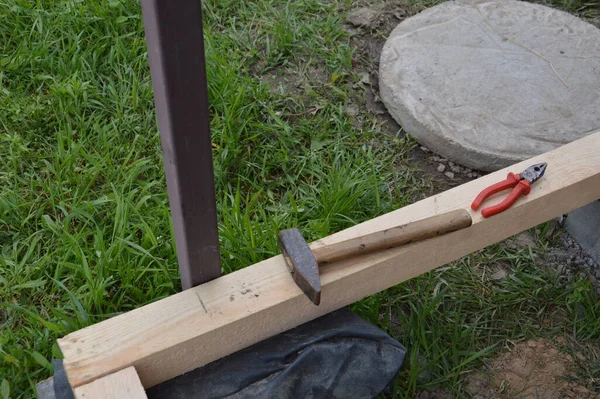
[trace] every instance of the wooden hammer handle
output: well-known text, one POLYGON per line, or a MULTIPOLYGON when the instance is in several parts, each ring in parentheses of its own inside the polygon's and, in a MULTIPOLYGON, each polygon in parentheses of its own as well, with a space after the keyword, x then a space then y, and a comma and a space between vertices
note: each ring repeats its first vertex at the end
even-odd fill
POLYGON ((321 265, 361 255, 392 248, 438 236, 447 233, 470 227, 472 223, 471 215, 464 209, 459 209, 384 230, 330 245, 326 245, 312 250, 314 256, 318 264, 321 265))

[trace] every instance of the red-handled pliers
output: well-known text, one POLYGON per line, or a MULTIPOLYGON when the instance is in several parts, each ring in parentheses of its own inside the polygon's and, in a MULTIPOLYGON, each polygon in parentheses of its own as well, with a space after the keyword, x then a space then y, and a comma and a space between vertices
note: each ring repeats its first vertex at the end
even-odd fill
POLYGON ((509 172, 506 180, 500 182, 490 186, 483 190, 476 198, 471 205, 472 210, 477 210, 486 198, 501 191, 511 188, 513 188, 512 192, 500 204, 485 208, 481 212, 482 216, 486 218, 502 212, 509 208, 522 195, 527 196, 531 189, 531 185, 543 176, 547 167, 547 162, 536 164, 531 166, 519 174, 509 172))

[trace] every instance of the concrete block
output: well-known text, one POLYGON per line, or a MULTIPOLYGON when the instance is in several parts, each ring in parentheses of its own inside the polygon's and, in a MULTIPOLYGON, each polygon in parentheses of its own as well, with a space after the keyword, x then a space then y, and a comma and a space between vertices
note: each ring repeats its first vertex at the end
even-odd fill
POLYGON ((597 264, 600 264, 600 200, 577 209, 573 212, 569 213, 565 223, 568 232, 590 256, 594 259, 597 264))
POLYGON ((401 22, 390 35, 382 51, 380 61, 380 95, 391 116, 424 146, 457 163, 476 170, 492 171, 545 152, 580 138, 600 128, 600 29, 570 14, 541 5, 509 0, 458 0, 441 3, 401 22))

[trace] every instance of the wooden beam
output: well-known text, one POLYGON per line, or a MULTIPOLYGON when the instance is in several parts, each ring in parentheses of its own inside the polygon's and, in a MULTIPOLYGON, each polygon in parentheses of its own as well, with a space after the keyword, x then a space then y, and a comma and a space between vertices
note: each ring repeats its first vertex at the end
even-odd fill
MULTIPOLYGON (((143 384, 147 388, 237 351, 265 339, 421 274, 600 198, 600 131, 553 151, 489 175, 327 237, 312 244, 315 248, 459 208, 469 209, 470 202, 484 187, 504 179, 508 171, 519 172, 534 163, 548 162, 549 166, 544 177, 533 185, 531 193, 502 214, 486 219, 472 211, 473 225, 469 228, 421 242, 355 259, 332 264, 321 268, 322 303, 315 307, 295 284, 281 256, 274 257, 191 289, 70 334, 57 341, 65 357, 64 364, 71 386, 77 387, 131 365, 135 366, 143 384)), ((492 205, 504 198, 500 196, 488 201, 492 205)))
POLYGON ((134 367, 129 367, 91 382, 74 389, 74 395, 76 399, 148 399, 144 389, 134 367))

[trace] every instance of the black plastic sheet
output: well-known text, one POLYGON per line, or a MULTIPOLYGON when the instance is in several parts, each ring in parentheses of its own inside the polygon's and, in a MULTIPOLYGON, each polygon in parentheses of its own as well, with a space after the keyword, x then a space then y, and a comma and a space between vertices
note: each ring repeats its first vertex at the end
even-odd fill
POLYGON ((200 398, 204 399, 287 398, 374 398, 394 380, 404 361, 406 350, 403 346, 380 329, 365 321, 347 309, 342 309, 256 344, 250 347, 158 385, 147 391, 149 399, 181 399, 200 398))

